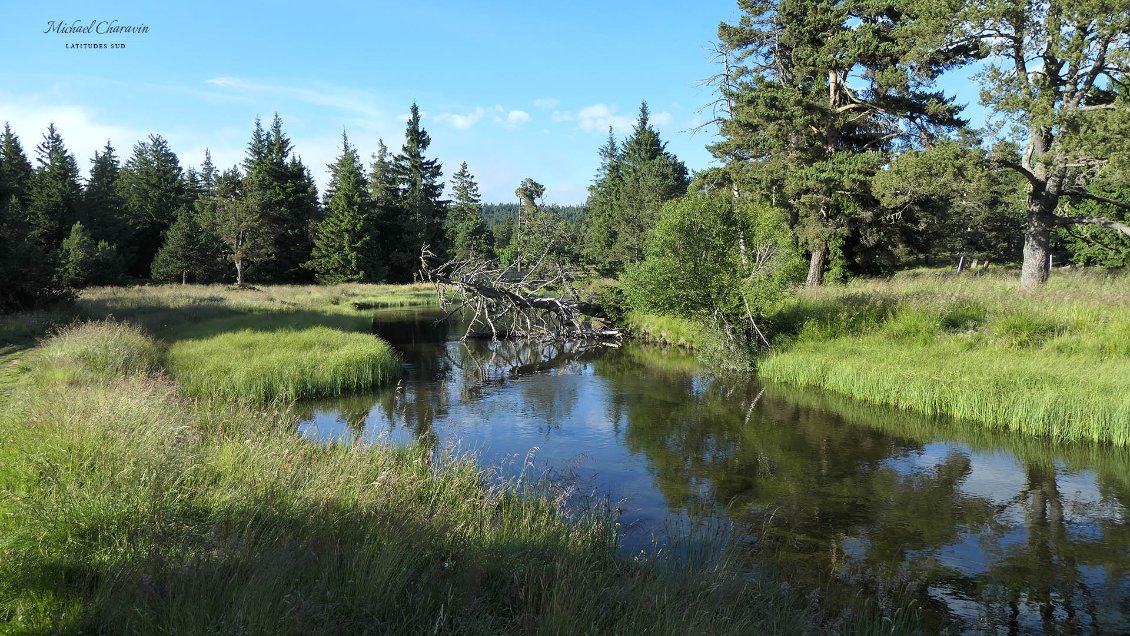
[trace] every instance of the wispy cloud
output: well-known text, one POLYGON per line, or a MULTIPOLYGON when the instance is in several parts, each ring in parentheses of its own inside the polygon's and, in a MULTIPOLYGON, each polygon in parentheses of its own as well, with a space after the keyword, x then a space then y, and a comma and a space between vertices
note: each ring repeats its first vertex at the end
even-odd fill
POLYGON ((533 105, 538 108, 553 108, 559 104, 559 100, 554 97, 544 97, 542 98, 538 98, 533 100, 533 105))
POLYGON ((226 76, 207 79, 204 83, 219 90, 242 95, 264 96, 269 95, 286 98, 351 114, 360 119, 360 123, 366 123, 378 127, 384 124, 389 114, 377 105, 378 101, 376 96, 365 92, 338 86, 328 85, 313 87, 303 87, 257 82, 240 78, 226 76))

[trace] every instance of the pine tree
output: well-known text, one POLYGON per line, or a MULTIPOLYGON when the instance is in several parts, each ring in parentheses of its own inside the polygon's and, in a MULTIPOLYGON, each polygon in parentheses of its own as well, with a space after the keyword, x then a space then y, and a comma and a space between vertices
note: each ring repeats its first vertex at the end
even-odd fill
POLYGON ((608 143, 601 148, 601 168, 591 189, 588 204, 590 214, 586 229, 587 243, 585 254, 590 261, 609 272, 619 272, 627 265, 642 260, 645 240, 657 222, 660 209, 665 202, 685 194, 689 183, 686 166, 665 149, 666 145, 650 122, 650 115, 646 102, 642 102, 636 125, 631 135, 619 147, 610 128, 608 143))
POLYGON ((3 135, 0 139, 0 205, 14 197, 26 203, 26 198, 33 176, 32 167, 16 135, 12 132, 9 124, 5 123, 3 135))
POLYGON ((741 4, 744 14, 737 23, 718 27, 726 66, 721 87, 727 109, 721 126, 722 141, 710 148, 726 165, 723 181, 735 193, 762 198, 766 204, 786 209, 795 236, 810 255, 808 285, 819 284, 840 246, 849 240, 865 242, 870 227, 880 219, 869 183, 898 147, 918 147, 964 124, 951 100, 931 88, 942 71, 962 61, 974 47, 952 46, 945 40, 953 18, 929 3, 877 3, 866 0, 831 0, 824 2, 788 3, 777 0, 750 0, 741 4))
POLYGON ((32 236, 49 252, 57 250, 62 242, 64 236, 76 219, 82 193, 79 181, 79 170, 74 156, 67 150, 60 134, 52 122, 43 137, 43 141, 37 148, 37 163, 27 196, 26 208, 32 236))
POLYGON ((599 266, 610 272, 614 269, 614 261, 611 256, 617 233, 615 225, 617 218, 616 214, 623 178, 623 161, 620 148, 614 136, 612 128, 609 127, 607 143, 599 149, 601 164, 595 179, 589 187, 589 196, 586 203, 589 213, 585 231, 585 257, 588 262, 599 266))
POLYGON ((130 274, 141 277, 149 274, 153 258, 164 241, 164 234, 175 219, 176 213, 185 203, 185 185, 179 160, 169 147, 167 141, 159 135, 150 135, 148 140, 135 144, 132 155, 123 168, 118 181, 120 194, 124 202, 131 233, 131 257, 127 268, 130 274))
POLYGON ((334 185, 331 198, 326 202, 327 216, 318 224, 312 257, 305 265, 316 273, 319 281, 329 284, 349 282, 382 280, 384 272, 379 263, 375 238, 373 208, 367 180, 358 154, 343 132, 342 153, 331 167, 331 181, 334 185))
POLYGON ((478 186, 469 170, 467 163, 463 162, 451 179, 453 201, 449 211, 449 233, 452 245, 452 255, 457 259, 480 258, 494 258, 493 237, 482 217, 482 206, 478 186))
POLYGON ((397 230, 397 248, 390 256, 392 280, 399 282, 411 281, 416 270, 422 248, 426 245, 430 247, 431 251, 442 256, 447 251, 443 231, 445 225, 446 205, 440 198, 443 190, 441 165, 434 159, 427 159, 424 154, 431 142, 428 133, 421 128, 418 107, 413 103, 406 129, 406 139, 401 152, 393 160, 391 171, 397 185, 398 199, 394 217, 397 230))
POLYGON ((212 230, 198 221, 198 213, 190 208, 183 208, 178 214, 177 219, 167 232, 165 243, 155 256, 151 270, 151 276, 156 280, 180 282, 210 283, 222 281, 226 270, 223 261, 224 245, 212 230))
POLYGON ((39 306, 56 299, 66 297, 68 290, 58 285, 54 275, 55 261, 53 255, 46 252, 38 242, 33 239, 24 206, 33 176, 33 171, 18 139, 6 123, 0 141, 0 281, 0 313, 39 306))
POLYGON ((318 207, 317 191, 311 174, 298 157, 294 156, 291 141, 283 134, 281 118, 276 114, 269 130, 264 130, 260 120, 256 119, 255 128, 244 162, 246 187, 264 206, 264 229, 273 247, 271 260, 255 264, 255 273, 258 279, 268 281, 305 282, 310 280, 309 271, 301 266, 310 256, 313 245, 310 228, 317 215, 318 207))
POLYGON ((105 241, 118 247, 123 253, 129 238, 129 229, 125 214, 125 203, 119 191, 120 166, 111 143, 108 140, 102 152, 95 151, 89 178, 83 193, 81 220, 95 241, 105 241))
POLYGON ((96 241, 80 222, 76 222, 71 228, 69 235, 61 244, 58 280, 62 286, 72 288, 81 288, 94 285, 106 285, 120 282, 124 269, 122 261, 116 248, 105 241, 96 241))

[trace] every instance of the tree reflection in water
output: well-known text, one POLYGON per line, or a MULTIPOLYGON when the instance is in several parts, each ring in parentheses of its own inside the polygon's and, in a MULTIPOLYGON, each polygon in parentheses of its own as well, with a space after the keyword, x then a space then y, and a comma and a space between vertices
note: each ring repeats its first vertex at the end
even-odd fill
POLYGON ((705 524, 732 523, 748 567, 773 567, 837 604, 865 597, 892 607, 914 599, 928 628, 940 630, 957 618, 965 629, 995 633, 1121 633, 1130 630, 1130 461, 1124 451, 1073 445, 1050 451, 1045 440, 994 436, 981 429, 869 406, 828 395, 705 375, 691 357, 634 346, 613 350, 565 344, 452 340, 449 332, 411 314, 382 333, 402 351, 407 373, 400 386, 337 401, 333 406, 311 405, 305 420, 347 422, 346 439, 430 440, 448 445, 474 439, 488 449, 484 462, 540 446, 540 458, 560 468, 571 462, 582 479, 585 472, 646 525, 677 517, 705 524))

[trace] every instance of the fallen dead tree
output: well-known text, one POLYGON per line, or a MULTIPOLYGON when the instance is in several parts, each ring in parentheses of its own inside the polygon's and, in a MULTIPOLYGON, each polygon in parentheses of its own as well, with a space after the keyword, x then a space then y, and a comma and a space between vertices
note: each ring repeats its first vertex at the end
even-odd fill
POLYGON ((464 338, 486 335, 494 339, 502 337, 522 337, 540 341, 591 340, 613 345, 625 335, 621 329, 606 325, 607 314, 600 304, 580 299, 573 286, 576 276, 568 268, 550 260, 545 253, 524 271, 513 265, 502 266, 497 260, 480 258, 454 259, 436 265, 436 256, 426 246, 421 255, 420 278, 435 285, 443 307, 451 309, 445 319, 461 311, 468 311, 471 317, 464 338))

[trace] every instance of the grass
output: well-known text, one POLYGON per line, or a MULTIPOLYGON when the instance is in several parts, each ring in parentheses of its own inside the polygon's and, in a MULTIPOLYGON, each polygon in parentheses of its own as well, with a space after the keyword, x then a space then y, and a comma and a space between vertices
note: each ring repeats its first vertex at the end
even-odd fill
POLYGON ((289 400, 341 395, 382 384, 399 374, 399 358, 388 344, 366 333, 348 333, 320 325, 298 328, 281 319, 284 325, 270 332, 247 329, 226 331, 207 338, 179 340, 169 348, 169 369, 184 392, 193 396, 252 400, 265 403, 278 398, 289 400))
POLYGON ((704 329, 698 322, 674 316, 651 314, 639 312, 628 312, 625 321, 633 337, 646 342, 668 346, 673 346, 690 349, 696 349, 702 347, 704 343, 703 337, 704 329))
MULTIPOLYGON (((311 444, 293 434, 290 405, 277 400, 263 403, 217 397, 215 390, 187 396, 159 365, 165 343, 135 325, 103 321, 69 326, 17 360, 0 420, 0 631, 15 633, 597 633, 820 633, 812 608, 773 582, 738 575, 724 559, 678 564, 616 557, 614 515, 598 502, 581 511, 562 508, 546 484, 529 490, 479 467, 469 458, 420 449, 311 444)), ((218 326, 201 320, 187 336, 206 335, 218 326)), ((260 331, 218 331, 241 336, 277 333, 262 325, 260 331)), ((198 341, 188 337, 173 341, 172 349, 198 341)))
POLYGON ((1010 273, 977 277, 922 273, 890 280, 861 280, 844 286, 805 290, 771 317, 775 352, 759 363, 759 375, 770 381, 827 389, 855 398, 923 413, 975 421, 994 429, 1071 441, 1082 440, 1130 446, 1130 276, 1099 272, 1056 273, 1046 289, 1021 293, 1010 273))

